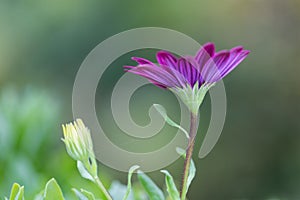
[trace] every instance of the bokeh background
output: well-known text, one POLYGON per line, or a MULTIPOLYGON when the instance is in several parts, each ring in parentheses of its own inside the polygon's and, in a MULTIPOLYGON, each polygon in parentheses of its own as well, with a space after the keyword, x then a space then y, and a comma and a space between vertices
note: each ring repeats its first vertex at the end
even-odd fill
MULTIPOLYGON (((8 195, 11 184, 16 181, 25 186, 26 196, 31 200, 35 193, 41 190, 48 179, 55 177, 63 188, 65 195, 71 199, 75 198, 69 190, 73 187, 83 187, 94 191, 94 186, 80 177, 76 169, 75 162, 67 155, 60 139, 62 135, 61 124, 72 120, 71 96, 74 79, 82 61, 96 45, 110 36, 131 28, 150 26, 170 28, 187 34, 202 44, 208 41, 214 42, 218 50, 239 45, 251 50, 249 57, 232 73, 224 79, 228 101, 228 109, 226 122, 221 138, 210 155, 202 160, 194 157, 197 167, 197 176, 190 189, 189 199, 221 200, 244 199, 300 199, 300 125, 299 121, 300 105, 300 78, 300 0, 232 0, 220 1, 216 0, 162 1, 118 1, 98 0, 82 1, 76 0, 12 1, 0 0, 0 196, 8 195)), ((122 133, 114 122, 109 108, 111 89, 123 73, 122 65, 133 64, 129 56, 136 55, 146 56, 154 61, 155 50, 149 49, 129 53, 120 57, 106 70, 104 78, 100 80, 96 98, 96 107, 99 119, 111 139, 122 147, 130 149, 134 146, 123 141, 122 133)), ((133 98, 130 106, 133 119, 142 125, 149 123, 148 110, 152 103, 160 103, 166 106, 170 114, 175 120, 179 120, 178 103, 172 94, 149 85, 138 90, 133 98)), ((209 123, 210 111, 209 97, 206 99, 201 109, 201 121, 196 151, 198 151, 209 123)), ((108 188, 114 178, 126 183, 126 173, 119 172, 100 164, 99 173, 108 188)), ((144 148, 137 151, 147 151, 163 145, 173 136, 176 130, 168 126, 155 141, 144 142, 144 148)), ((168 167, 179 185, 182 172, 182 159, 168 167)), ((149 174, 159 185, 164 186, 163 175, 157 171, 149 174)))

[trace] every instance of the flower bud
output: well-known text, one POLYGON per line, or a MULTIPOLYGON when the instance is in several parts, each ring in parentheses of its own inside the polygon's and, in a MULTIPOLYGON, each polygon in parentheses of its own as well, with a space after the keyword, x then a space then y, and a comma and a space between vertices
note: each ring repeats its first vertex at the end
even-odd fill
POLYGON ((67 152, 72 158, 78 162, 81 162, 86 170, 92 177, 96 177, 97 175, 97 164, 95 158, 92 141, 89 129, 86 127, 81 119, 78 119, 72 123, 66 124, 67 125, 62 125, 64 138, 61 139, 65 143, 67 152))

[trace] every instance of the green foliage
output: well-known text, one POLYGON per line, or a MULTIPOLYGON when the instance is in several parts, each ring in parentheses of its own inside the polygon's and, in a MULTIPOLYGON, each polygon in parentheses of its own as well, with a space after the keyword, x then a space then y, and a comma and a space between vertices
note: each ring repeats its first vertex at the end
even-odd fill
POLYGON ((178 191, 174 182, 173 178, 169 172, 165 170, 161 170, 161 172, 165 174, 165 180, 167 188, 167 190, 171 199, 174 200, 180 200, 180 198, 179 191, 178 191))
POLYGON ((10 185, 14 182, 21 182, 25 186, 30 185, 26 191, 27 195, 32 199, 34 194, 50 175, 53 171, 61 169, 52 169, 48 172, 48 167, 52 162, 51 155, 56 152, 56 159, 58 155, 58 148, 53 148, 58 138, 56 127, 58 128, 59 117, 59 104, 49 93, 28 87, 24 90, 19 90, 12 88, 2 88, 0 95, 0 144, 1 148, 0 161, 0 175, 5 181, 1 183, 0 192, 2 194, 9 190, 10 185), (46 160, 50 163, 46 166, 45 165, 46 160))
POLYGON ((14 183, 12 187, 10 196, 9 200, 23 200, 24 198, 24 186, 20 186, 19 184, 15 183, 14 183))
MULTIPOLYGON (((16 176, 19 176, 18 172, 25 172, 20 180, 27 185, 30 185, 28 195, 29 199, 42 200, 49 200, 54 199, 59 200, 63 200, 64 196, 60 187, 54 179, 49 180, 46 185, 44 190, 34 197, 33 192, 35 192, 45 180, 39 178, 38 170, 42 169, 46 170, 45 166, 41 162, 49 153, 52 143, 51 137, 53 137, 53 127, 59 127, 56 117, 58 112, 58 106, 49 95, 45 94, 29 89, 23 93, 19 93, 15 90, 4 90, 0 96, 0 123, 2 128, 0 131, 0 143, 4 153, 0 155, 0 174, 7 178, 9 174, 14 174, 16 171, 16 176), (15 159, 10 159, 2 155, 13 153, 15 159), (32 162, 24 155, 30 155, 32 162)), ((131 180, 134 172, 139 167, 135 165, 130 168, 128 174, 128 182, 127 186, 115 181, 111 185, 110 192, 114 200, 141 200, 149 198, 152 200, 164 200, 165 198, 162 191, 147 175, 140 171, 138 177, 140 184, 132 185, 131 180)), ((172 177, 167 171, 163 171, 166 176, 166 181, 167 189, 171 198, 176 199, 176 187, 172 177)), ((24 187, 14 183, 9 200, 20 200, 24 198, 24 187)), ((90 192, 83 189, 79 190, 73 189, 73 191, 79 199, 96 200, 95 191, 90 192)), ((77 161, 77 167, 81 177, 91 180, 97 184, 85 167, 82 162, 77 161)), ((156 108, 170 125, 183 129, 168 117, 160 105, 155 105, 156 108)), ((67 180, 70 181, 75 177, 69 173, 67 180)), ((65 174, 64 169, 60 168, 61 174, 65 174)), ((49 161, 49 166, 53 163, 49 161)))
POLYGON ((47 182, 44 193, 44 197, 43 200, 64 200, 64 198, 60 187, 54 178, 53 178, 47 182))
MULTIPOLYGON (((191 183, 194 178, 196 174, 196 169, 195 164, 193 160, 191 160, 191 162, 188 176, 187 181, 187 192, 189 188, 191 183)), ((184 159, 186 157, 186 153, 185 150, 184 150, 180 148, 176 148, 177 153, 181 155, 184 159)))
POLYGON ((196 174, 196 169, 195 164, 193 160, 191 160, 190 168, 188 177, 187 182, 187 189, 190 187, 191 183, 193 180, 196 174))
POLYGON ((164 200, 165 198, 163 193, 159 187, 152 181, 150 177, 149 177, 144 173, 142 171, 138 171, 138 178, 141 184, 147 193, 150 199, 151 200, 164 200))
MULTIPOLYGON (((15 152, 24 151, 31 156, 36 156, 46 151, 46 149, 51 143, 49 145, 49 137, 54 134, 48 134, 57 124, 59 119, 56 119, 58 112, 58 104, 47 93, 28 88, 24 91, 17 91, 16 89, 8 89, 2 90, 0 97, 0 123, 3 128, 0 134, 0 144, 3 151, 8 152, 14 151, 15 152)), ((0 159, 7 159, 1 156, 5 154, 1 154, 0 159)))
POLYGON ((164 119, 169 125, 179 129, 184 133, 187 138, 189 138, 189 135, 187 131, 182 127, 175 122, 171 119, 168 116, 165 109, 164 108, 164 107, 159 104, 153 104, 154 108, 159 112, 164 119))
POLYGON ((86 190, 82 189, 80 191, 74 188, 72 190, 78 198, 80 200, 96 200, 96 199, 93 193, 90 192, 86 190))
POLYGON ((77 168, 81 176, 86 179, 90 180, 94 182, 94 177, 91 176, 91 175, 87 170, 85 166, 81 161, 77 161, 77 168))
MULTIPOLYGON (((64 200, 64 198, 61 190, 60 187, 54 178, 52 178, 47 182, 44 190, 37 195, 36 196, 34 199, 37 200, 64 200)), ((14 183, 12 187, 11 192, 9 199, 10 200, 24 200, 24 186, 20 186, 19 184, 15 183, 14 183)))
POLYGON ((132 166, 129 170, 128 175, 128 180, 126 193, 123 199, 123 200, 127 200, 130 192, 131 192, 131 179, 133 172, 139 168, 139 166, 137 165, 132 166))

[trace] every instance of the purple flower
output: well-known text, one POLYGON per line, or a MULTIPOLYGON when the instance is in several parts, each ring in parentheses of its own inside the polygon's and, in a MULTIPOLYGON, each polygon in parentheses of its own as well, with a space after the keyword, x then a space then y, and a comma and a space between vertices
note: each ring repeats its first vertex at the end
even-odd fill
POLYGON ((186 56, 178 58, 172 54, 166 51, 159 51, 156 56, 158 64, 153 63, 147 59, 135 57, 131 58, 139 64, 136 66, 125 66, 125 69, 129 72, 145 77, 152 83, 160 87, 169 89, 179 96, 192 112, 198 112, 198 109, 206 93, 210 87, 223 78, 235 68, 246 58, 250 51, 242 49, 244 47, 236 47, 229 50, 223 50, 215 53, 215 47, 213 43, 207 43, 197 52, 195 56, 186 56))

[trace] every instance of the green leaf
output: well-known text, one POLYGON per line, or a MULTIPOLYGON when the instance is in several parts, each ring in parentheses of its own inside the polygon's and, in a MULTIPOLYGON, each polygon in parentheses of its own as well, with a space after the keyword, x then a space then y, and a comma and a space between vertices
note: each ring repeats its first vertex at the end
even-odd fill
POLYGON ((165 198, 162 191, 159 188, 146 174, 141 171, 138 171, 138 178, 141 184, 142 185, 149 196, 150 200, 164 200, 165 198))
POLYGON ((96 200, 93 194, 93 193, 90 192, 86 190, 82 189, 80 191, 74 188, 72 190, 78 198, 80 200, 96 200))
POLYGON ((95 181, 93 177, 91 175, 87 170, 82 162, 78 160, 77 163, 77 167, 80 174, 83 178, 90 180, 94 182, 95 181))
POLYGON ((166 122, 167 123, 171 126, 172 126, 179 129, 180 130, 184 133, 187 138, 189 138, 189 135, 187 131, 182 127, 175 122, 167 116, 167 115, 166 111, 162 105, 158 104, 153 104, 154 108, 159 112, 166 122))
POLYGON ((173 178, 169 172, 165 170, 161 170, 161 172, 165 174, 165 180, 167 188, 168 193, 172 200, 180 200, 180 196, 175 184, 173 178))
POLYGON ((24 186, 20 186, 19 184, 15 183, 14 183, 12 187, 10 196, 9 200, 23 200, 24 198, 24 186))
POLYGON ((88 197, 87 197, 82 193, 78 190, 74 188, 72 188, 72 190, 78 198, 80 200, 89 200, 88 197))
POLYGON ((82 193, 87 197, 88 197, 89 200, 95 200, 95 197, 93 193, 83 189, 81 189, 81 193, 82 193))
POLYGON ((24 186, 21 186, 18 194, 16 198, 14 199, 17 200, 24 200, 24 186))
POLYGON ((44 200, 64 200, 64 198, 61 190, 60 187, 54 178, 53 178, 49 180, 46 185, 44 193, 44 200))
POLYGON ((194 178, 196 174, 196 168, 193 160, 191 160, 190 168, 189 170, 189 174, 187 180, 187 190, 190 186, 190 185, 194 178))
MULTIPOLYGON (((190 185, 196 174, 196 169, 195 164, 193 160, 191 160, 189 172, 187 180, 187 189, 188 189, 190 185)), ((186 153, 185 150, 182 149, 178 147, 176 149, 177 153, 184 157, 184 158, 186 157, 186 153)))
POLYGON ((184 157, 185 159, 186 155, 186 151, 183 149, 178 147, 177 146, 176 151, 179 155, 184 157))
POLYGON ((42 190, 42 191, 35 195, 34 200, 43 200, 44 199, 43 195, 44 197, 44 190, 42 190))
POLYGON ((18 193, 19 193, 20 185, 16 183, 14 183, 11 189, 11 192, 9 200, 14 200, 18 193))
POLYGON ((137 165, 132 166, 129 170, 128 175, 128 180, 126 193, 123 199, 123 200, 127 200, 129 194, 131 190, 131 179, 133 172, 139 168, 139 166, 137 165))
POLYGON ((133 199, 136 200, 149 200, 148 196, 144 189, 143 190, 143 186, 140 184, 134 184, 133 187, 135 189, 131 190, 133 191, 133 199))

